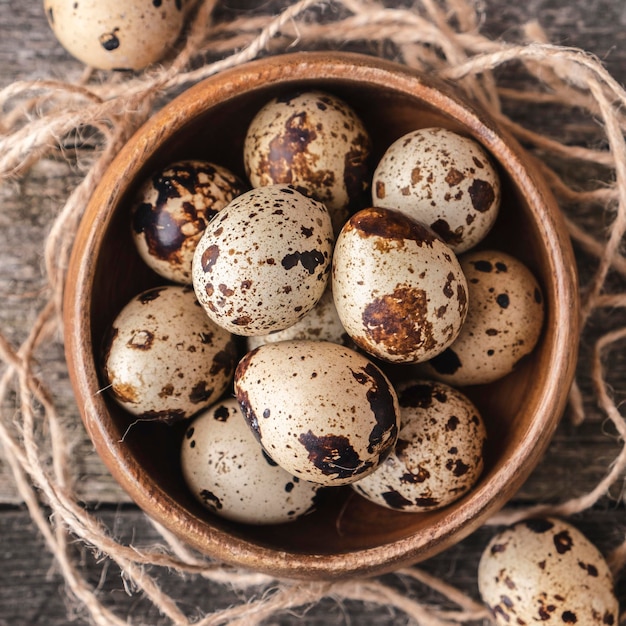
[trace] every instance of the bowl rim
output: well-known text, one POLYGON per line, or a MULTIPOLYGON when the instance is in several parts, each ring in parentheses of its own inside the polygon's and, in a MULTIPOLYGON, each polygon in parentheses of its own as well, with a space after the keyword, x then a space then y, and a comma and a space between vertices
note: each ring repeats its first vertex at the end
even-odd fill
POLYGON ((325 580, 361 575, 378 575, 432 556, 473 532, 514 494, 542 457, 564 410, 575 369, 578 338, 579 305, 575 262, 564 219, 545 181, 517 142, 490 117, 455 92, 450 85, 401 64, 362 53, 335 52, 295 52, 258 59, 210 76, 181 93, 151 117, 119 151, 94 191, 79 226, 68 269, 64 299, 63 323, 66 359, 81 418, 100 458, 135 503, 155 520, 204 553, 222 561, 280 577, 325 580), (129 173, 192 118, 201 115, 206 109, 245 93, 250 86, 265 87, 291 82, 327 82, 339 79, 344 84, 367 82, 370 87, 383 87, 438 107, 475 134, 500 161, 506 160, 508 175, 523 189, 536 221, 555 282, 554 343, 550 352, 550 380, 534 411, 540 417, 533 420, 522 441, 496 474, 484 481, 455 507, 455 515, 439 518, 426 535, 414 535, 370 548, 332 554, 289 552, 263 546, 209 526, 169 497, 158 485, 141 474, 141 466, 124 456, 121 447, 111 437, 112 424, 97 388, 98 375, 90 329, 91 289, 96 261, 90 251, 97 248, 111 220, 114 208, 132 178, 129 173))

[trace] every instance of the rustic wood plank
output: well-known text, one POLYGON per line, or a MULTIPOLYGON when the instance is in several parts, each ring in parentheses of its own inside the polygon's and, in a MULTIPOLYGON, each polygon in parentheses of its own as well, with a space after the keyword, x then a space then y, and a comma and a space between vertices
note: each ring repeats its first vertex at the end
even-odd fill
MULTIPOLYGON (((67 624, 70 615, 75 626, 87 626, 89 622, 80 606, 71 606, 65 595, 64 581, 26 512, 20 509, 0 509, 0 533, 3 559, 10 567, 0 567, 0 626, 61 626, 67 624)), ((97 595, 108 607, 114 607, 118 615, 132 619, 132 623, 164 626, 169 623, 147 600, 131 590, 126 590, 116 567, 108 562, 106 567, 79 543, 75 547, 80 570, 92 586, 97 587, 97 595)), ((382 605, 373 606, 354 601, 339 601, 335 598, 326 598, 306 611, 300 610, 278 613, 267 624, 305 624, 309 626, 348 626, 352 624, 399 626, 407 624, 406 617, 396 609, 382 605)), ((478 559, 496 529, 483 526, 469 538, 418 566, 422 570, 454 584, 475 599, 479 599, 475 576, 478 559)), ((183 610, 190 615, 219 610, 242 603, 243 598, 258 597, 266 588, 255 588, 245 595, 227 586, 180 578, 167 572, 150 571, 158 582, 180 605, 183 610)), ((146 546, 160 538, 143 515, 132 507, 115 508, 105 507, 97 515, 121 542, 141 537, 138 547, 146 546)), ((576 525, 588 536, 593 537, 600 550, 606 552, 620 539, 614 529, 615 511, 604 509, 586 513, 575 518, 576 525)), ((423 585, 406 577, 390 574, 380 578, 381 582, 408 597, 423 603, 450 609, 454 608, 448 601, 423 585)), ((626 587, 622 585, 617 591, 622 605, 626 600, 626 587)), ((467 626, 488 626, 480 620, 467 626)))

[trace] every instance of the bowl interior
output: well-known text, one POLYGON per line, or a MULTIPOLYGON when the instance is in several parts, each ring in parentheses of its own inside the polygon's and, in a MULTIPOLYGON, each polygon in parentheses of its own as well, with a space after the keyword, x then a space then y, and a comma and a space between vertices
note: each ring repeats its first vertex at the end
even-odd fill
MULTIPOLYGON (((235 563, 283 575, 318 577, 387 571, 402 563, 423 559, 465 536, 512 495, 540 458, 560 416, 573 372, 576 308, 574 268, 568 239, 553 201, 515 143, 502 135, 484 115, 465 105, 450 90, 408 70, 376 59, 346 55, 306 53, 267 59, 212 78, 184 93, 153 118, 127 145, 110 168, 88 206, 73 255, 66 304, 66 341, 72 379, 85 424, 98 450, 111 472, 148 513, 200 550, 235 563), (136 252, 130 234, 129 209, 138 185, 155 169, 179 159, 202 158, 225 166, 245 178, 241 150, 249 120, 270 97, 293 89, 321 88, 347 100, 362 118, 372 137, 374 163, 393 140, 416 128, 440 125, 474 137, 488 149, 499 169, 503 183, 502 207, 496 226, 480 247, 502 249, 521 259, 537 276, 545 295, 547 313, 542 336, 536 349, 511 375, 495 383, 463 389, 480 409, 489 430, 484 473, 475 488, 459 501, 437 512, 414 514, 395 512, 377 507, 344 487, 331 490, 318 511, 296 522, 274 526, 252 526, 233 523, 210 514, 188 493, 178 463, 184 424, 172 426, 146 422, 137 423, 100 390, 99 362, 101 343, 115 316, 134 295, 149 287, 167 282, 147 268, 136 252)), ((402 368, 395 367, 390 377, 403 376, 402 368)))

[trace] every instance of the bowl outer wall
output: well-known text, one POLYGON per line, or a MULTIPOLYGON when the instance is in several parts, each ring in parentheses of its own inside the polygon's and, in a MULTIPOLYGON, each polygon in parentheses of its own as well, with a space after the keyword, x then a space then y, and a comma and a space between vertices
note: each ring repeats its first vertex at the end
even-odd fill
POLYGON ((399 64, 360 54, 304 52, 266 58, 219 73, 188 89, 155 115, 124 146, 105 173, 91 199, 78 230, 68 272, 64 304, 64 327, 67 364, 82 420, 102 460, 119 483, 146 513, 203 553, 226 562, 281 577, 308 579, 330 579, 359 575, 378 575, 427 558, 466 537, 511 498, 539 461, 548 444, 565 406, 576 363, 578 336, 578 296, 574 256, 563 218, 549 189, 517 142, 497 126, 490 118, 455 94, 450 87, 399 64), (367 83, 370 87, 390 89, 429 103, 461 123, 495 155, 519 188, 523 189, 545 249, 548 276, 553 276, 550 329, 552 346, 547 363, 543 394, 528 398, 535 418, 529 421, 523 439, 495 473, 455 508, 454 516, 440 518, 426 531, 370 548, 334 554, 297 553, 269 548, 230 534, 189 513, 154 482, 121 443, 98 388, 98 371, 91 332, 91 294, 97 251, 117 203, 127 187, 137 163, 143 163, 163 141, 204 110, 252 89, 297 80, 338 80, 344 85, 367 83))

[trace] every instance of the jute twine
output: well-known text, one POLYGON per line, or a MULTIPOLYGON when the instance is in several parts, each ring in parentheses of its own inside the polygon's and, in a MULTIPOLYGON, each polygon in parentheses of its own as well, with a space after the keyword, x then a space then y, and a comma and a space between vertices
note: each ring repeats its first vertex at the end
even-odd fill
MULTIPOLYGON (((581 50, 551 45, 537 23, 526 24, 521 42, 492 41, 480 33, 481 14, 470 0, 420 0, 411 8, 386 8, 382 3, 365 0, 300 0, 277 15, 243 14, 228 21, 215 21, 216 0, 200 2, 177 55, 155 69, 134 75, 103 75, 87 71, 77 83, 48 80, 17 82, 0 91, 0 177, 19 180, 36 162, 55 153, 66 136, 98 135, 95 156, 83 158, 84 176, 56 217, 45 244, 45 266, 49 287, 49 302, 40 310, 25 342, 15 347, 0 333, 0 355, 4 363, 0 385, 0 399, 5 407, 0 424, 0 437, 19 492, 67 582, 67 587, 94 624, 124 626, 131 623, 107 606, 82 571, 70 547, 78 538, 98 555, 119 565, 127 588, 147 596, 169 623, 178 625, 257 624, 280 612, 310 606, 327 597, 391 606, 419 624, 433 626, 491 621, 485 607, 469 595, 415 567, 399 571, 397 575, 425 585, 447 600, 447 608, 406 596, 377 579, 330 583, 306 583, 281 580, 225 566, 195 554, 162 528, 162 545, 146 550, 114 540, 111 531, 79 502, 71 470, 70 441, 50 387, 38 377, 34 366, 38 351, 60 331, 62 295, 70 251, 81 214, 96 184, 120 147, 159 104, 199 80, 262 55, 309 48, 344 48, 351 42, 365 42, 381 54, 391 53, 399 61, 452 82, 480 104, 527 146, 563 206, 595 213, 607 230, 596 237, 575 221, 573 210, 566 217, 571 237, 582 252, 597 261, 592 277, 582 286, 582 326, 584 330, 595 311, 626 308, 626 293, 606 288, 610 277, 626 278, 626 259, 619 251, 626 227, 626 93, 597 59, 581 50), (605 144, 600 148, 567 145, 561 137, 548 138, 533 130, 532 114, 525 125, 505 114, 508 104, 525 104, 531 109, 554 106, 581 114, 596 124, 605 144), (188 578, 187 584, 222 584, 242 590, 242 602, 226 609, 190 617, 158 582, 156 572, 165 569, 188 578), (603 183, 568 181, 560 174, 559 164, 592 164, 607 172, 603 183), (508 65, 524 69, 524 85, 505 85, 508 65)), ((506 509, 490 520, 488 524, 507 524, 534 513, 569 516, 593 506, 624 475, 626 450, 623 446, 598 484, 589 492, 554 506, 506 509)), ((591 369, 595 399, 622 442, 626 439, 626 424, 607 384, 604 369, 610 351, 626 338, 626 327, 619 327, 598 338, 593 346, 591 369)), ((587 417, 577 382, 573 384, 569 417, 578 425, 587 417)), ((626 563, 626 542, 607 555, 616 576, 626 563)))

